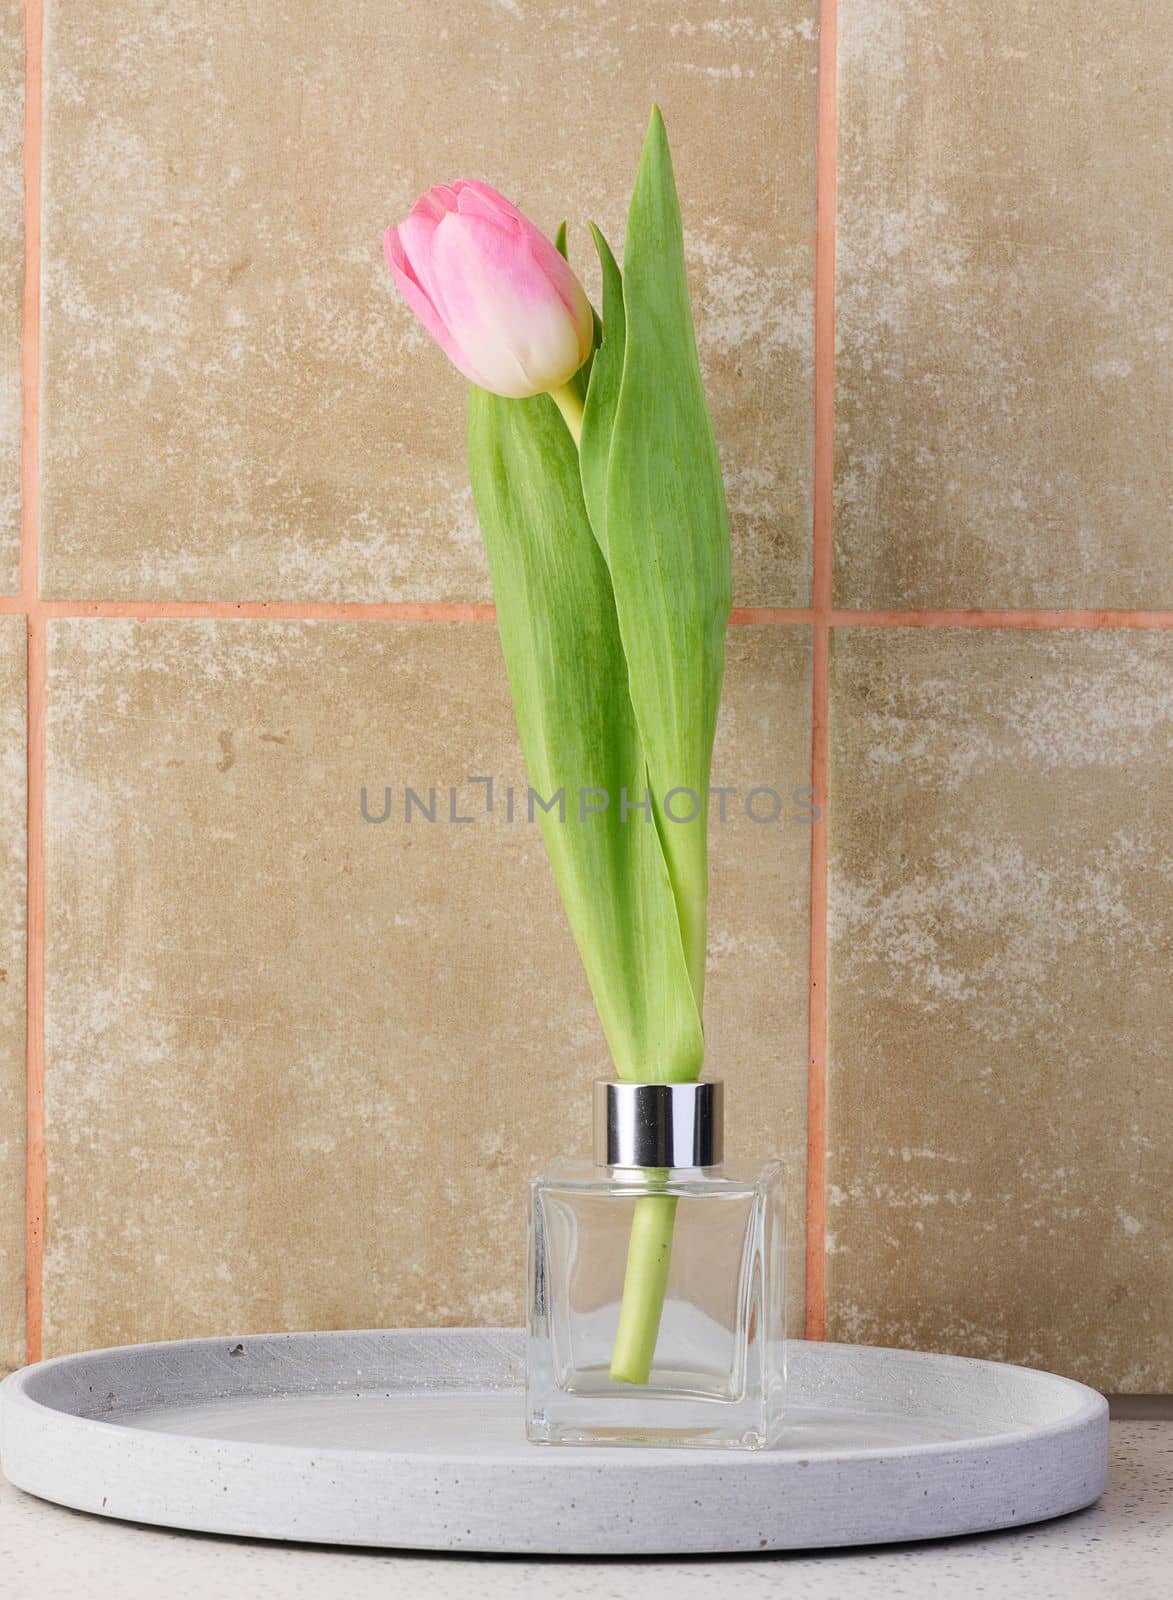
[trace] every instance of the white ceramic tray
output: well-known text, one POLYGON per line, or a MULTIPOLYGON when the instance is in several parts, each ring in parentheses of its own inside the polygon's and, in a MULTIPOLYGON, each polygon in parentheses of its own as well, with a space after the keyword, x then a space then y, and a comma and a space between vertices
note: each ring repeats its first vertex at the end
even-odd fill
POLYGON ((761 1453, 528 1445, 522 1427, 523 1341, 519 1332, 435 1330, 281 1335, 146 1345, 60 1358, 16 1373, 0 1385, 0 1461, 13 1484, 47 1500, 116 1518, 226 1534, 373 1546, 570 1555, 757 1551, 938 1537, 1037 1521, 1086 1506, 1102 1492, 1106 1472, 1107 1404, 1099 1394, 1071 1381, 1028 1369, 939 1355, 815 1343, 790 1346, 790 1422, 782 1446, 761 1453))

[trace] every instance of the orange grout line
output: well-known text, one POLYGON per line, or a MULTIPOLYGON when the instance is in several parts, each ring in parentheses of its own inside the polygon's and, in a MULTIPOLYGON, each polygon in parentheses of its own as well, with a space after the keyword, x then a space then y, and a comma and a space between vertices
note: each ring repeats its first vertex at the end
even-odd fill
POLYGON ((41 152, 42 0, 25 0, 25 79, 23 167, 24 278, 22 296, 21 364, 22 408, 20 459, 21 531, 20 585, 22 603, 30 609, 36 606, 39 590, 39 504, 41 183, 41 152))
POLYGON ((732 609, 730 616, 731 625, 785 625, 810 624, 815 621, 815 611, 810 608, 788 608, 742 607, 732 609))
POLYGON ((25 0, 25 81, 23 165, 24 282, 22 300, 21 359, 22 412, 20 466, 21 520, 21 602, 28 615, 26 668, 28 705, 27 743, 26 1106, 26 1302, 26 1358, 30 1363, 41 1360, 43 1320, 43 1271, 47 1192, 45 1137, 44 968, 44 813, 46 678, 45 624, 38 612, 40 489, 40 326, 43 0, 25 0))
MULTIPOLYGON (((113 601, 27 598, 23 595, 0 596, 0 613, 55 619, 197 620, 207 618, 232 620, 481 622, 495 620, 496 612, 492 603, 407 602, 348 602, 278 601, 266 602, 129 600, 113 601)), ((1173 627, 1173 610, 985 610, 981 609, 867 610, 766 607, 742 607, 731 610, 731 625, 823 625, 831 627, 948 628, 1045 630, 1158 629, 1173 627)))
POLYGON ((832 613, 833 513, 834 470, 835 252, 837 127, 836 84, 837 0, 820 0, 818 68, 818 107, 814 310, 812 540, 812 600, 816 625, 826 626, 832 613))
POLYGON ((27 986, 26 1049, 26 1358, 30 1363, 41 1360, 43 1320, 43 1272, 47 1202, 47 1167, 45 1138, 44 829, 46 695, 46 638, 44 620, 30 615, 27 636, 28 721, 27 740, 28 777, 26 982, 27 986))
POLYGON ((433 602, 346 603, 281 601, 263 602, 134 600, 121 601, 40 599, 29 603, 22 599, 0 599, 0 611, 33 612, 46 619, 93 618, 145 620, 194 620, 202 618, 223 619, 314 621, 377 621, 470 622, 495 620, 494 605, 433 602))
MULTIPOLYGON (((496 620, 492 603, 406 602, 266 602, 129 600, 113 601, 27 598, 23 595, 0 596, 0 613, 56 619, 196 620, 206 618, 234 620, 479 622, 496 620)), ((731 625, 825 625, 831 628, 852 627, 1005 629, 1041 630, 1157 629, 1173 627, 1173 610, 986 610, 980 609, 894 610, 866 610, 764 607, 733 608, 730 618, 731 625)))
POLYGON ((806 1180, 805 1338, 822 1339, 825 1335, 825 1272, 828 1008, 828 903, 829 647, 830 634, 826 624, 817 624, 813 630, 812 670, 811 787, 817 808, 811 827, 809 913, 809 990, 806 1180))
POLYGON ((830 629, 832 606, 834 451, 835 249, 837 165, 837 0, 821 0, 819 18, 816 166, 816 214, 814 306, 812 581, 811 785, 818 808, 811 830, 810 875, 809 986, 805 1240, 805 1334, 811 1340, 825 1337, 826 1129, 827 1085, 828 734, 830 629))
POLYGON ((859 611, 832 609, 829 618, 831 627, 975 628, 980 629, 1078 629, 1083 630, 1160 628, 1173 626, 1173 611, 1149 610, 1005 610, 979 609, 895 610, 859 611))

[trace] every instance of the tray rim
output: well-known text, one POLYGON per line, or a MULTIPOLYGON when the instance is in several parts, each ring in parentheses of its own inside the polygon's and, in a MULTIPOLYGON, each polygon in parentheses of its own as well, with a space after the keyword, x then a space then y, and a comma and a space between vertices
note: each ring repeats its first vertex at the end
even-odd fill
MULTIPOLYGON (((1029 1524, 1090 1505, 1103 1490, 1107 1459, 1107 1401, 1074 1379, 1032 1368, 934 1352, 802 1340, 816 1360, 895 1359, 914 1370, 928 1363, 938 1372, 992 1369, 1064 1397, 1067 1414, 1041 1424, 939 1440, 741 1452, 624 1448, 444 1448, 442 1452, 232 1439, 140 1427, 60 1408, 29 1393, 65 1367, 131 1354, 218 1351, 247 1340, 294 1346, 320 1339, 375 1338, 391 1345, 447 1338, 494 1341, 507 1359, 525 1348, 517 1329, 429 1328, 310 1331, 163 1341, 78 1352, 23 1368, 0 1383, 0 1460, 16 1485, 48 1501, 120 1520, 234 1536, 390 1548, 557 1555, 693 1555, 897 1542, 1029 1524), (643 1485, 666 1504, 696 1494, 700 1481, 719 1495, 740 1484, 749 1496, 743 1514, 772 1527, 766 1541, 738 1537, 722 1525, 710 1533, 695 1529, 670 1544, 613 1522, 589 1535, 581 1514, 551 1531, 520 1518, 508 1529, 467 1538, 413 1504, 410 1481, 427 1473, 437 1480, 473 1469, 485 1483, 514 1474, 519 1499, 551 1473, 557 1480, 576 1483, 602 1468, 612 1487, 643 1485), (317 1510, 280 1517, 250 1504, 241 1510, 207 1493, 207 1475, 244 1481, 272 1467, 306 1482, 318 1472, 336 1474, 335 1487, 390 1476, 392 1498, 373 1524, 369 1507, 314 1523, 317 1510), (923 1468, 944 1494, 934 1523, 931 1509, 883 1502, 883 1488, 911 1475, 920 1484, 923 1468), (162 1509, 147 1477, 120 1473, 124 1445, 159 1471, 176 1474, 178 1505, 162 1509), (865 1523, 870 1533, 841 1536, 811 1518, 818 1495, 847 1503, 840 1525, 865 1523), (1022 1449, 1031 1454, 1030 1477, 1000 1506, 989 1482, 1014 1482, 1013 1456, 1022 1449), (971 1504, 961 1490, 974 1473, 988 1485, 971 1504), (876 1502, 855 1510, 859 1490, 876 1502), (307 1522, 334 1532, 306 1532, 307 1522)), ((471 1393, 519 1392, 521 1385, 468 1379, 471 1393)))
MULTIPOLYGON (((3 1463, 4 1413, 9 1408, 33 1414, 51 1413, 72 1430, 80 1426, 141 1440, 146 1431, 157 1439, 176 1441, 197 1438, 224 1448, 240 1445, 252 1455, 301 1453, 319 1458, 335 1454, 346 1458, 374 1453, 404 1459, 431 1459, 427 1453, 409 1448, 366 1452, 347 1447, 225 1439, 156 1427, 149 1430, 55 1406, 29 1392, 30 1386, 49 1373, 88 1361, 139 1353, 220 1348, 247 1340, 298 1343, 327 1337, 384 1339, 394 1342, 431 1335, 473 1337, 501 1335, 518 1337, 522 1329, 463 1326, 453 1327, 322 1330, 302 1330, 153 1341, 67 1353, 19 1368, 0 1380, 0 1467, 3 1463)), ((787 1345, 815 1346, 821 1352, 849 1353, 906 1358, 910 1365, 928 1364, 958 1369, 979 1368, 1016 1373, 1042 1388, 1065 1389, 1077 1403, 1070 1415, 1030 1429, 1012 1429, 909 1444, 853 1446, 810 1452, 823 1458, 854 1460, 894 1455, 928 1457, 975 1445, 985 1449, 1021 1443, 1024 1433, 1033 1441, 1064 1434, 1108 1416, 1108 1403, 1103 1394, 1080 1381, 1043 1369, 944 1352, 818 1340, 792 1339, 787 1345)), ((708 1452, 633 1447, 576 1449, 561 1447, 558 1454, 584 1466, 617 1455, 651 1466, 703 1468, 714 1456, 746 1463, 774 1461, 784 1453, 803 1460, 807 1457, 784 1451, 708 1452)), ((445 1460, 485 1461, 484 1452, 447 1450, 445 1460)), ((521 1384, 500 1385, 495 1392, 523 1390, 521 1384)), ((475 1392, 494 1392, 490 1386, 477 1386, 475 1392)), ((143 1409, 167 1411, 167 1404, 143 1409)))

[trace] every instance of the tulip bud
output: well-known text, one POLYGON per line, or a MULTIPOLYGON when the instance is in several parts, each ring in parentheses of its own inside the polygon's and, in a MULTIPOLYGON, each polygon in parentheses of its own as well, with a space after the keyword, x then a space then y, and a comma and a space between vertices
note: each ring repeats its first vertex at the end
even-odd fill
POLYGON ((383 242, 388 265, 411 309, 461 372, 479 386, 503 397, 520 398, 562 389, 585 361, 593 344, 593 317, 584 289, 554 245, 496 190, 478 182, 458 179, 451 187, 438 184, 417 201, 405 221, 388 229, 383 242))

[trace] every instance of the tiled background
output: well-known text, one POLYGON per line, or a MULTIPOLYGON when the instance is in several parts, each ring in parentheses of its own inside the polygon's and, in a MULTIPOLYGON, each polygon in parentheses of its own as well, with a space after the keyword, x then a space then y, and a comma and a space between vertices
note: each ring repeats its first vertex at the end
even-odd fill
POLYGON ((524 782, 463 462, 461 384, 397 301, 381 263, 380 233, 431 180, 467 171, 494 181, 549 227, 566 214, 580 259, 591 215, 617 240, 649 101, 662 102, 678 162, 701 351, 731 496, 736 600, 716 781, 820 790, 820 820, 716 825, 708 1028, 712 1069, 730 1083, 732 1150, 783 1153, 791 1170, 793 1329, 1039 1362, 1121 1392, 1170 1388, 1168 948, 1171 559, 1163 446, 1170 404, 1159 282, 1163 194, 1156 7, 1122 21, 1075 0, 1055 20, 1024 1, 840 0, 813 0, 573 0, 555 12, 534 0, 198 5, 31 0, 0 9, 0 1366, 92 1344, 230 1330, 518 1319, 524 1178, 554 1152, 585 1144, 587 1082, 606 1067, 600 1033, 535 830, 483 817, 472 826, 364 822, 359 800, 483 774, 524 782))
POLYGON ((1165 181, 1168 165, 1168 11, 1145 0, 1123 14, 1089 0, 987 0, 839 0, 841 52, 835 601, 844 607, 1147 607, 1169 604, 1173 581, 1173 545, 1168 536, 1168 264, 1173 235, 1165 181))
POLYGON ((460 382, 395 296, 379 248, 381 230, 442 174, 473 173, 495 183, 551 230, 566 215, 578 257, 592 256, 586 218, 618 240, 650 101, 662 99, 688 186, 696 304, 736 521, 738 603, 805 605, 809 587, 810 275, 815 35, 811 5, 681 8, 677 0, 546 5, 537 0, 254 2, 235 7, 49 0, 45 38, 43 593, 57 597, 485 601, 491 593, 465 472, 460 382))

